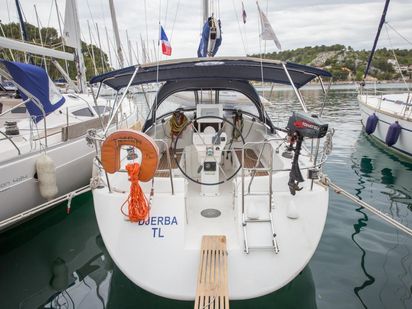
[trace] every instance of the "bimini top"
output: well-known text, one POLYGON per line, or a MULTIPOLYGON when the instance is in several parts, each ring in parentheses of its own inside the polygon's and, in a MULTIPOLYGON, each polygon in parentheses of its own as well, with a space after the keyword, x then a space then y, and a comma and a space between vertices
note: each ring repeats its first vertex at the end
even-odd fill
MULTIPOLYGON (((137 66, 133 66, 110 72, 94 77, 90 80, 90 84, 99 83, 103 83, 116 90, 119 90, 127 86, 136 69, 138 69, 131 85, 137 85, 146 83, 183 80, 203 79, 221 79, 246 81, 260 81, 291 85, 289 79, 280 61, 246 57, 215 57, 213 58, 194 58, 165 61, 137 66)), ((299 88, 317 77, 332 77, 329 72, 313 67, 287 62, 286 61, 285 65, 295 86, 299 88)))

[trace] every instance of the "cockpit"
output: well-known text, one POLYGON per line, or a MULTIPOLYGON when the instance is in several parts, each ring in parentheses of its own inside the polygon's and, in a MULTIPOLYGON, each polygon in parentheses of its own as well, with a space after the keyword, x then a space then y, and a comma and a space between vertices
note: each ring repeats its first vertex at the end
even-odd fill
POLYGON ((258 167, 262 168, 270 162, 268 149, 264 150, 258 159, 260 148, 252 144, 247 146, 242 158, 242 151, 246 143, 263 140, 267 134, 275 134, 275 128, 265 112, 261 98, 249 83, 241 82, 234 82, 232 88, 239 84, 242 91, 238 91, 219 88, 205 89, 197 89, 175 92, 168 97, 163 97, 162 87, 158 93, 150 114, 144 126, 144 132, 158 142, 161 154, 158 177, 165 177, 169 176, 170 171, 167 171, 168 157, 171 158, 171 170, 175 177, 182 176, 200 185, 201 195, 214 196, 219 194, 219 186, 235 177, 241 168, 241 162, 245 162, 250 167, 258 167))

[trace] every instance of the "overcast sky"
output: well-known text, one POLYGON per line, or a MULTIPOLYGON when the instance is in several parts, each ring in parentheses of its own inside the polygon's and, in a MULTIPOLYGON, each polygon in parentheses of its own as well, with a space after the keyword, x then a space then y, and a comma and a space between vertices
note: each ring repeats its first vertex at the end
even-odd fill
MULTIPOLYGON (((358 49, 371 49, 385 1, 379 0, 260 0, 260 5, 267 15, 282 45, 283 50, 293 49, 306 46, 342 44, 358 49)), ((159 19, 165 29, 173 48, 172 57, 162 57, 162 59, 171 58, 194 57, 199 43, 202 14, 202 0, 114 0, 123 47, 128 57, 126 35, 127 29, 135 55, 136 43, 140 46, 140 35, 144 39, 148 38, 153 53, 153 41, 157 40, 159 19)), ((243 0, 247 14, 247 24, 243 24, 241 18, 241 0, 211 1, 214 8, 213 13, 222 20, 223 43, 217 55, 224 56, 235 56, 256 53, 264 49, 264 44, 260 44, 258 26, 259 19, 255 0, 243 0)), ((112 45, 114 41, 108 0, 78 0, 79 15, 83 38, 90 43, 87 20, 92 24, 98 23, 103 48, 108 51, 104 28, 107 27, 112 45)), ((386 21, 410 42, 412 42, 412 0, 391 0, 386 21)), ((33 4, 36 4, 42 26, 48 25, 58 28, 56 11, 53 0, 19 0, 28 22, 37 24, 33 4)), ((382 31, 379 47, 412 48, 410 44, 388 27, 389 39, 385 27, 382 31)), ((0 19, 5 23, 18 21, 14 0, 0 0, 0 19)), ((266 41, 266 52, 278 51, 273 41, 266 41)), ((64 16, 65 0, 57 0, 61 15, 64 16)), ((97 46, 96 28, 92 27, 94 42, 97 46)))

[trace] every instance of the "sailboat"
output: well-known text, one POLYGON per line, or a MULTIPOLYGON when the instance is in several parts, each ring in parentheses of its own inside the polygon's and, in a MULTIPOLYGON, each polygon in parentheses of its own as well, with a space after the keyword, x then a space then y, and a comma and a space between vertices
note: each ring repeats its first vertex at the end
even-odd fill
POLYGON ((320 168, 326 159, 331 137, 326 123, 316 115, 308 113, 300 88, 316 78, 332 77, 330 73, 321 69, 294 63, 248 57, 203 57, 161 61, 156 63, 133 66, 94 77, 89 82, 106 85, 116 90, 154 82, 161 83, 142 131, 130 130, 118 130, 110 134, 92 137, 98 154, 94 162, 92 189, 96 217, 103 240, 110 255, 120 270, 135 284, 156 295, 177 300, 195 300, 195 308, 217 307, 228 308, 229 301, 254 298, 276 291, 295 278, 306 266, 314 253, 322 235, 328 208, 329 190, 318 182, 320 168), (286 128, 276 127, 271 121, 254 86, 254 81, 289 85, 296 95, 304 111, 291 114, 286 128), (234 97, 243 96, 243 100, 221 100, 220 92, 227 98, 232 92, 234 97), (313 141, 311 150, 303 146, 305 140, 313 141), (324 136, 328 142, 321 148, 319 142, 324 136))
POLYGON ((315 251, 324 227, 328 206, 328 190, 316 182, 313 172, 322 164, 301 148, 303 138, 321 138, 327 133, 327 126, 318 118, 298 112, 292 115, 287 128, 276 128, 265 112, 264 107, 250 81, 261 79, 260 71, 263 64, 264 81, 290 85, 298 89, 315 77, 330 76, 327 71, 296 64, 250 58, 202 58, 161 62, 157 64, 132 67, 95 77, 91 82, 101 82, 115 89, 154 81, 157 77, 164 83, 158 92, 150 116, 145 123, 143 133, 131 130, 121 130, 95 141, 101 155, 95 162, 93 195, 97 220, 104 241, 113 260, 127 277, 141 287, 155 294, 173 299, 194 300, 196 293, 196 280, 201 249, 208 244, 213 247, 201 252, 213 252, 208 261, 212 264, 227 261, 220 269, 227 271, 228 295, 229 299, 244 299, 256 297, 275 291, 291 281, 306 265, 315 251), (221 103, 216 99, 220 90, 239 92, 249 98, 249 102, 236 105, 221 103), (193 99, 176 108, 176 103, 169 104, 167 97, 180 92, 192 93, 193 99), (147 198, 151 214, 128 203, 134 200, 147 198), (127 180, 138 176, 142 192, 140 196, 128 195, 139 190, 127 180), (202 94, 209 91, 215 92, 215 100, 202 99, 202 94), (184 125, 168 127, 165 123, 179 123, 179 119, 186 119, 184 125), (130 169, 140 163, 140 172, 130 175, 130 169), (144 216, 135 218, 131 215, 144 212, 144 216), (311 171, 302 174, 301 169, 311 171))
MULTIPOLYGON (((126 99, 126 92, 121 96, 117 94, 114 101, 105 100, 86 93, 86 86, 84 66, 80 45, 80 34, 76 39, 72 38, 77 47, 75 56, 70 54, 4 38, 1 38, 0 43, 3 47, 12 48, 70 60, 77 60, 79 70, 77 87, 81 93, 61 94, 43 69, 34 65, 8 61, 0 59, 0 74, 12 81, 19 91, 23 100, 9 109, 2 111, 1 118, 6 125, 0 129, 0 201, 0 230, 7 228, 76 195, 88 190, 92 170, 91 163, 95 154, 93 149, 86 142, 85 135, 88 130, 101 130, 109 133, 116 128, 134 126, 137 121, 137 106, 130 104, 123 106, 119 113, 113 111, 118 103, 126 99), (21 113, 28 116, 23 119, 6 122, 13 113, 22 109, 21 113)), ((72 18, 66 18, 66 23, 73 19, 74 29, 79 30, 75 0, 67 0, 66 15, 70 13, 72 18)), ((65 31, 66 35, 75 33, 72 31, 65 31)))
POLYGON ((261 81, 263 68, 263 80, 291 86, 302 100, 299 89, 316 77, 330 77, 329 73, 323 70, 293 63, 242 57, 217 57, 174 60, 132 67, 111 72, 92 78, 91 83, 103 83, 116 90, 155 81, 163 83, 157 94, 150 114, 141 132, 133 130, 119 130, 107 136, 98 136, 94 141, 99 154, 94 163, 93 194, 96 216, 100 231, 109 253, 119 268, 132 282, 154 294, 173 299, 190 300, 203 304, 262 296, 283 287, 302 271, 314 253, 321 237, 328 209, 328 190, 316 181, 318 170, 327 156, 313 149, 313 155, 302 147, 303 139, 320 139, 327 134, 328 126, 315 116, 305 113, 295 112, 290 118, 287 128, 278 128, 273 125, 251 81, 261 81), (231 91, 245 95, 250 100, 236 105, 220 103, 219 91, 231 91), (192 93, 192 99, 178 106, 167 98, 179 92, 192 93), (205 92, 214 92, 214 97, 202 96, 205 92))
MULTIPOLYGON (((412 159, 412 111, 411 107, 412 101, 412 94, 410 91, 402 93, 395 93, 369 94, 361 86, 358 98, 362 120, 361 119, 366 134, 373 137, 381 144, 399 154, 409 159, 412 159)), ((384 8, 372 50, 370 54, 364 76, 367 76, 374 53, 380 34, 381 29, 384 23, 390 0, 386 0, 384 8)))

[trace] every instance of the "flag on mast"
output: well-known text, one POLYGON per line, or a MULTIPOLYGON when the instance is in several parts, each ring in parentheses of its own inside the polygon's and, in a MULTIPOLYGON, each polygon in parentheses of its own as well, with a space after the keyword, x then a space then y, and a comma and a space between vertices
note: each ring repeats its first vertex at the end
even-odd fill
POLYGON ((170 43, 164 30, 162 26, 160 26, 160 39, 162 47, 162 53, 165 55, 170 56, 172 52, 172 48, 170 43))
POLYGON ((243 0, 242 3, 242 15, 243 23, 246 24, 247 15, 245 10, 243 0))
POLYGON ((260 8, 260 7, 257 1, 256 2, 260 16, 262 32, 260 36, 262 40, 273 40, 278 49, 281 50, 281 45, 269 21, 267 17, 260 8))

